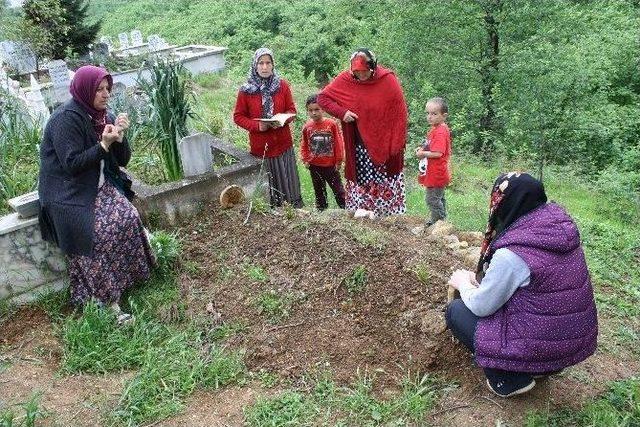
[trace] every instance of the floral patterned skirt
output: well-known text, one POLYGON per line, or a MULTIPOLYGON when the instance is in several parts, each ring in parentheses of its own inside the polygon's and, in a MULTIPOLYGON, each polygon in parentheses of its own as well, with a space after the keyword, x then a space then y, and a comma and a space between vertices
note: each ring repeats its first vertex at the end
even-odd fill
POLYGON ((353 211, 360 209, 373 211, 376 217, 398 214, 406 213, 404 174, 401 172, 395 175, 389 175, 386 171, 385 165, 379 166, 374 165, 366 149, 362 143, 356 143, 356 182, 346 180, 346 209, 353 211))
POLYGON ((123 291, 137 282, 147 280, 155 262, 139 215, 135 207, 106 180, 98 192, 95 203, 95 217, 93 251, 92 256, 74 255, 69 257, 68 267, 72 302, 76 304, 82 304, 93 298, 104 304, 119 302, 123 291))

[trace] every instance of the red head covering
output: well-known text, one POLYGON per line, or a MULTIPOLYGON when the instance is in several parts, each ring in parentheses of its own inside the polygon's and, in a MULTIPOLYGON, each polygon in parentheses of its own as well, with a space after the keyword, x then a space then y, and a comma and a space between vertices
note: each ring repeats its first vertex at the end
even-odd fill
POLYGON ((366 58, 360 55, 356 55, 351 61, 351 68, 350 66, 351 71, 366 71, 370 70, 370 68, 366 58))

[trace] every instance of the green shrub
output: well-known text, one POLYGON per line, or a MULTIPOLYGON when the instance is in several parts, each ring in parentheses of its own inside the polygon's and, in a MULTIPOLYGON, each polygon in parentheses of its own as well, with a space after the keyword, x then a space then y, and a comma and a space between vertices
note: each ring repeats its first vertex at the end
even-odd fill
POLYGON ((180 242, 176 236, 178 235, 159 230, 151 234, 150 244, 157 260, 158 268, 161 272, 167 272, 173 269, 178 260, 182 250, 180 242))

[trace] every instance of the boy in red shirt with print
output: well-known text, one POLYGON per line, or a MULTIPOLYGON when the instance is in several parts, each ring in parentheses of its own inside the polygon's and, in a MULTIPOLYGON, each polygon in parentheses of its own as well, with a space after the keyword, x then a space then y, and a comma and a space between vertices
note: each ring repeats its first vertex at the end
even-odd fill
POLYGON ((451 137, 449 129, 445 122, 448 115, 448 105, 443 98, 437 97, 429 100, 425 107, 428 122, 431 126, 423 146, 416 149, 416 156, 420 160, 420 173, 418 179, 419 183, 426 187, 426 203, 430 210, 431 216, 425 225, 429 226, 437 221, 446 219, 446 211, 445 188, 451 181, 450 157, 451 153, 451 137))
POLYGON ((317 209, 321 211, 329 207, 326 198, 326 182, 333 192, 336 202, 340 208, 345 209, 345 193, 339 172, 344 156, 344 145, 342 137, 337 125, 334 121, 324 117, 322 109, 317 102, 317 95, 310 95, 306 102, 306 108, 310 119, 304 126, 302 130, 302 140, 300 148, 300 152, 303 163, 309 169, 315 194, 317 209))

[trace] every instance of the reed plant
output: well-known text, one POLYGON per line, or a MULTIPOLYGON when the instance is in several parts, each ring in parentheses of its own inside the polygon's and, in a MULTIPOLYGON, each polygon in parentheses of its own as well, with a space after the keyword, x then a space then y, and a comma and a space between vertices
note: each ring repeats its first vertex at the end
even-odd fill
POLYGON ((39 144, 42 136, 42 131, 39 124, 24 111, 20 109, 18 100, 5 91, 0 90, 0 213, 7 212, 9 208, 6 201, 21 194, 34 190, 37 184, 39 144))
POLYGON ((151 118, 156 128, 162 131, 157 137, 166 174, 171 181, 183 178, 183 173, 178 148, 179 140, 188 135, 187 120, 194 117, 193 106, 194 97, 191 86, 191 81, 188 71, 179 63, 166 60, 159 60, 150 68, 151 76, 149 80, 139 79, 138 83, 149 99, 152 111, 151 118))

